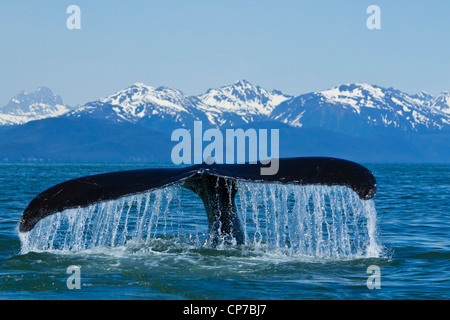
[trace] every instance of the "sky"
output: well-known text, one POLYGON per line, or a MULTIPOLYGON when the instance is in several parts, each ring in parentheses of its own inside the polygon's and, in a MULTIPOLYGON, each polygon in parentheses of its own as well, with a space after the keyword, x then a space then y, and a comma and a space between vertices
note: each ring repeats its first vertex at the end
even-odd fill
POLYGON ((244 79, 269 90, 276 89, 291 95, 323 90, 345 83, 363 82, 397 89, 413 94, 423 90, 433 95, 450 90, 450 0, 414 1, 318 0, 314 1, 214 0, 171 1, 63 0, 1 0, 0 8, 0 106, 5 105, 13 96, 22 91, 33 91, 40 86, 47 86, 62 97, 64 103, 75 106, 107 96, 136 82, 142 82, 151 86, 166 86, 176 88, 189 95, 202 94, 210 88, 215 88, 244 79), (381 29, 369 30, 366 25, 369 5, 378 5, 381 13, 381 29), (69 30, 65 22, 71 15, 66 12, 69 5, 77 5, 80 9, 81 30, 69 30))

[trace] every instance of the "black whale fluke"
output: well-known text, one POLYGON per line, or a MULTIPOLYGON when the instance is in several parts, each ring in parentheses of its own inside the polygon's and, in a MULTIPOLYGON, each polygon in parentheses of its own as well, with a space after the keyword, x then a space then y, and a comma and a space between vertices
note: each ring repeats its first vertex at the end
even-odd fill
POLYGON ((373 198, 376 192, 376 180, 373 174, 366 168, 356 163, 347 160, 324 157, 302 157, 296 158, 278 159, 279 171, 273 175, 261 175, 262 164, 206 164, 196 165, 180 168, 157 168, 114 172, 83 177, 67 181, 51 187, 34 198, 26 208, 20 220, 19 227, 20 232, 30 232, 40 220, 55 213, 71 208, 84 207, 104 201, 117 199, 126 196, 164 187, 178 183, 182 186, 195 192, 203 201, 207 215, 211 234, 222 238, 231 237, 239 244, 244 242, 241 224, 237 216, 234 200, 237 189, 236 180, 255 182, 308 185, 341 185, 353 189, 361 199, 365 200, 373 198))

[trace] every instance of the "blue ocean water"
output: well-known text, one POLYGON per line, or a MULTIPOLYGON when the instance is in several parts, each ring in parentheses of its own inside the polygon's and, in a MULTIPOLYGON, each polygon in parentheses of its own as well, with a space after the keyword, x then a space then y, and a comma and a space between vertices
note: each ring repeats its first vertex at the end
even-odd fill
POLYGON ((27 204, 39 193, 60 182, 85 175, 121 170, 160 166, 155 164, 126 164, 0 163, 0 299, 289 299, 450 299, 450 293, 450 199, 450 164, 364 164, 377 176, 378 192, 373 200, 363 202, 345 187, 290 187, 275 185, 243 184, 239 186, 237 205, 245 226, 246 244, 241 246, 225 245, 211 247, 208 242, 207 221, 202 202, 192 192, 176 186, 82 209, 67 210, 42 220, 30 234, 19 234, 17 228, 20 217, 27 204), (79 266, 81 289, 70 290, 67 285, 69 266, 79 266), (377 282, 373 282, 373 265, 379 270, 377 282))

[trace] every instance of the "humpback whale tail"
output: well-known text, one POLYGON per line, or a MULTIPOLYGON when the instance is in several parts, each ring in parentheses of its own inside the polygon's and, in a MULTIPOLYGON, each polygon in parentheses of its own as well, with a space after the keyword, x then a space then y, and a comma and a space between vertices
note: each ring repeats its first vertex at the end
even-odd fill
POLYGON ((273 175, 260 175, 261 164, 203 164, 180 168, 155 168, 114 172, 88 176, 70 180, 51 187, 34 198, 24 211, 19 223, 19 232, 30 232, 38 222, 48 216, 66 209, 84 207, 97 203, 157 189, 176 184, 193 191, 202 199, 208 219, 209 230, 212 238, 243 244, 245 239, 241 223, 236 211, 235 198, 237 191, 237 181, 242 181, 305 185, 339 185, 351 188, 361 199, 366 200, 374 197, 377 185, 374 175, 366 168, 356 163, 347 160, 323 157, 304 157, 298 158, 279 159, 279 171, 273 175))

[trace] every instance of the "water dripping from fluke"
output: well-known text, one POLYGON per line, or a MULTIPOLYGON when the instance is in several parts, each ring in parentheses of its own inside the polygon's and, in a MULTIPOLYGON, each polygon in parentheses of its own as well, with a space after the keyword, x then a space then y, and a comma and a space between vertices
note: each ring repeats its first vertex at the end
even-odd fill
POLYGON ((116 172, 70 180, 45 191, 34 199, 26 209, 19 225, 22 253, 41 251, 76 252, 101 247, 119 247, 138 242, 154 247, 157 239, 164 239, 175 245, 182 243, 192 248, 220 248, 230 246, 247 246, 282 252, 291 255, 303 255, 321 258, 348 259, 380 256, 382 250, 378 239, 376 210, 372 199, 376 189, 376 181, 371 172, 359 165, 345 160, 330 158, 298 158, 294 159, 280 159, 280 171, 278 175, 263 178, 254 171, 258 166, 246 165, 214 165, 194 166, 186 168, 152 169, 116 172), (199 205, 196 193, 202 201, 204 206, 199 205), (207 223, 204 218, 206 210, 207 223))

